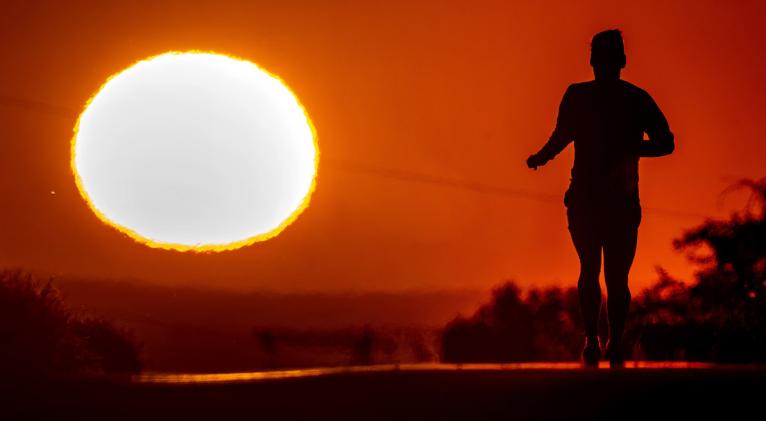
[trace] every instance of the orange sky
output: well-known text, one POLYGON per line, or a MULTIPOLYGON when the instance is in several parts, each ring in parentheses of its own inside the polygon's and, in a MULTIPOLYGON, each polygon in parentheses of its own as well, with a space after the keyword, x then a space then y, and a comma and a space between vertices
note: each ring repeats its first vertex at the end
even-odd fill
POLYGON ((641 189, 645 211, 631 283, 634 291, 654 281, 653 266, 661 264, 680 276, 690 274, 685 258, 672 250, 671 239, 702 220, 693 216, 679 217, 647 209, 658 208, 718 217, 743 204, 735 195, 722 205, 717 194, 738 177, 764 177, 766 92, 763 19, 766 9, 763 2, 543 2, 414 2, 298 1, 251 2, 129 2, 15 2, 1 6, 0 29, 0 264, 58 274, 116 278, 139 278, 167 285, 203 285, 235 289, 292 291, 486 289, 508 278, 525 285, 575 285, 577 260, 567 232, 562 198, 573 157, 571 148, 537 173, 526 169, 524 159, 542 145, 551 132, 560 98, 569 83, 589 79, 588 44, 594 32, 616 26, 624 31, 628 61, 624 78, 648 90, 665 112, 678 143, 674 156, 641 162, 641 189), (317 189, 309 209, 279 237, 234 252, 201 255, 146 248, 99 222, 80 198, 69 170, 69 140, 77 111, 108 76, 142 58, 168 50, 208 49, 247 58, 282 77, 303 102, 317 129, 322 156, 317 189), (553 195, 552 201, 477 192, 446 185, 400 179, 399 172, 553 195), (43 102, 52 106, 26 105, 23 101, 43 102))

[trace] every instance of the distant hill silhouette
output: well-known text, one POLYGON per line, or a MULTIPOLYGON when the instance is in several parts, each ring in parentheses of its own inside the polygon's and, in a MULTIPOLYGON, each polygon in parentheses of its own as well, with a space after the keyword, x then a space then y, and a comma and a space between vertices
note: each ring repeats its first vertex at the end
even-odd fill
POLYGON ((441 327, 457 312, 467 312, 476 308, 487 293, 477 290, 381 292, 244 292, 210 288, 168 287, 135 280, 124 281, 68 278, 58 278, 54 282, 67 304, 85 313, 116 320, 132 330, 142 343, 142 354, 145 369, 153 371, 196 372, 234 371, 352 364, 430 361, 438 359, 441 327))

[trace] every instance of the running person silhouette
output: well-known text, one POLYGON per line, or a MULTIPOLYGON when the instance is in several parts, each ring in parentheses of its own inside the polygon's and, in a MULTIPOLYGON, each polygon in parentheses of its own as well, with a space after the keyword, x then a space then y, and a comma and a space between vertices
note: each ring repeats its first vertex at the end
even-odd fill
POLYGON ((601 299, 599 280, 603 250, 609 332, 605 355, 613 368, 624 364, 623 332, 631 297, 628 285, 628 276, 636 250, 638 227, 642 218, 638 190, 638 162, 640 157, 657 157, 671 154, 674 149, 674 137, 662 112, 647 92, 621 79, 620 74, 626 63, 621 32, 615 29, 598 33, 592 38, 590 63, 596 80, 569 85, 561 102, 555 130, 541 150, 527 159, 527 165, 534 169, 547 163, 573 141, 575 146, 575 156, 570 185, 564 197, 569 231, 580 261, 578 290, 586 337, 582 358, 585 365, 595 367, 602 356, 597 331, 601 299))

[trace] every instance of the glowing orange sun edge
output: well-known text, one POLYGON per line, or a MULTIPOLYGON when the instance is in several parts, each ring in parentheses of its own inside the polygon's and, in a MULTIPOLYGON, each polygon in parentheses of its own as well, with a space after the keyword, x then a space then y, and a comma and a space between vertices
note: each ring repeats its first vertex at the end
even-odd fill
POLYGON ((211 51, 193 50, 186 51, 170 51, 137 61, 124 69, 110 76, 86 102, 73 129, 74 134, 70 142, 70 166, 78 190, 88 206, 101 222, 117 230, 139 243, 154 248, 186 252, 218 252, 238 249, 255 243, 264 241, 277 236, 288 226, 294 222, 297 218, 308 206, 312 195, 316 188, 320 152, 318 145, 316 130, 307 112, 297 97, 282 79, 248 60, 234 56, 211 51), (281 223, 270 231, 230 243, 193 246, 181 244, 158 242, 145 237, 132 230, 113 221, 95 207, 84 187, 76 166, 76 144, 81 119, 95 98, 112 79, 141 63, 149 61, 165 55, 180 55, 183 54, 208 54, 222 56, 244 62, 255 67, 280 83, 287 90, 301 110, 311 131, 312 140, 314 145, 314 165, 310 188, 304 197, 300 205, 281 223))

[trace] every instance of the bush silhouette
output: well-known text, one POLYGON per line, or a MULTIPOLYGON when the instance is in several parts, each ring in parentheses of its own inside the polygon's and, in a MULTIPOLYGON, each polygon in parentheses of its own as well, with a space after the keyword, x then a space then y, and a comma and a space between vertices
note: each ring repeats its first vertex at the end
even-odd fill
POLYGON ((65 306, 58 293, 49 281, 42 283, 30 274, 19 270, 2 270, 0 274, 0 372, 10 375, 32 376, 37 375, 99 373, 134 373, 141 370, 138 348, 125 331, 121 330, 105 320, 79 316, 65 306))
POLYGON ((567 289, 552 288, 544 290, 533 289, 524 299, 518 286, 512 282, 507 282, 494 290, 491 302, 483 306, 470 318, 458 317, 449 323, 444 330, 442 340, 442 359, 447 362, 497 362, 543 360, 563 360, 570 359, 580 345, 580 336, 581 324, 578 317, 577 291, 573 288, 567 289))

